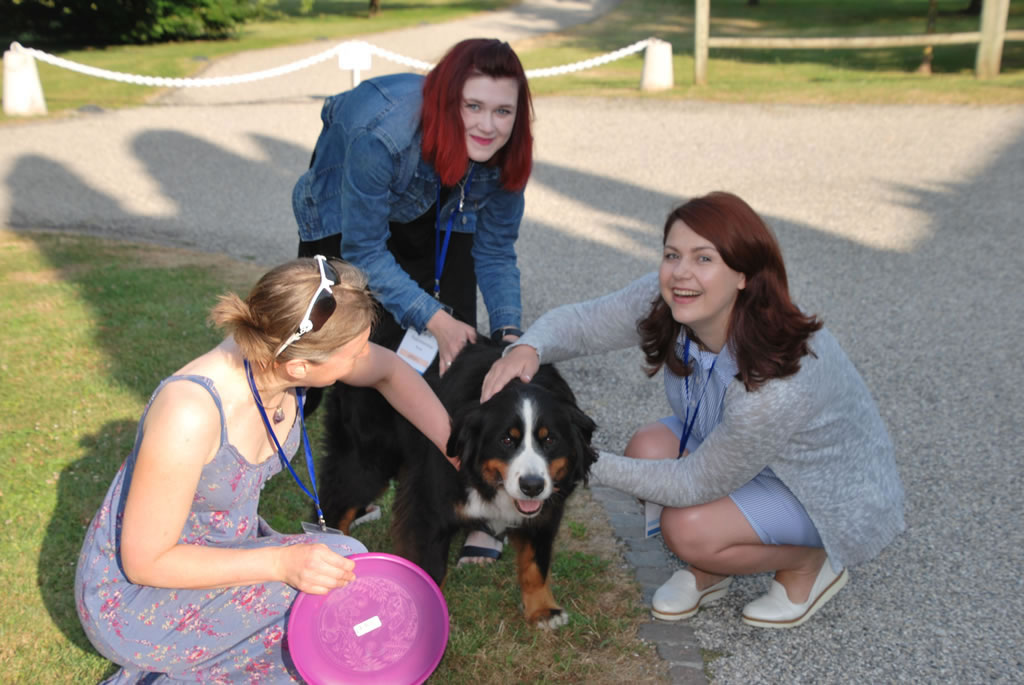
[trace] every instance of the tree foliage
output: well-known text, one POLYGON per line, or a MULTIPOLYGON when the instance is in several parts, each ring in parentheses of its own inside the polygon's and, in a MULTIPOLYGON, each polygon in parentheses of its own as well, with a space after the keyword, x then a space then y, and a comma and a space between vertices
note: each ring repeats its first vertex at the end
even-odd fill
POLYGON ((130 44, 227 37, 243 22, 259 10, 259 0, 0 0, 0 15, 5 17, 3 33, 10 38, 32 43, 59 43, 87 45, 130 44))

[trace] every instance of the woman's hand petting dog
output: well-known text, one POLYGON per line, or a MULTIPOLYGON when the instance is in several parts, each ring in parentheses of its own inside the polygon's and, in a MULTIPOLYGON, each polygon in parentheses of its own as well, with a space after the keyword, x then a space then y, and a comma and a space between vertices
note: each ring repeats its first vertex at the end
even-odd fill
POLYGON ((511 349, 501 358, 492 365, 483 382, 480 402, 484 403, 505 387, 509 381, 517 377, 528 384, 536 374, 540 367, 539 356, 536 349, 528 345, 520 345, 511 349))

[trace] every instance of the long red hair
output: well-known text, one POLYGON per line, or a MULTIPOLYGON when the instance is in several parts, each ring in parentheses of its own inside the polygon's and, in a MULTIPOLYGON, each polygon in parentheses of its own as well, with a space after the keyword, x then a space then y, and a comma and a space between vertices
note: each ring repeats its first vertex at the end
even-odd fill
MULTIPOLYGON (((725 192, 714 192, 684 203, 669 214, 664 225, 663 244, 676 221, 681 221, 697 234, 713 243, 728 267, 745 275, 745 288, 740 291, 730 316, 728 340, 738 365, 738 377, 750 392, 769 380, 790 376, 799 370, 801 357, 811 353, 807 339, 824 324, 817 317, 805 315, 791 302, 784 261, 776 238, 758 214, 738 196, 725 192)), ((649 373, 653 376, 664 363, 677 375, 687 375, 691 372, 686 360, 680 360, 675 350, 675 342, 683 325, 673 319, 669 307, 659 295, 652 303, 649 313, 638 325, 649 373)), ((689 337, 696 339, 695 333, 686 326, 689 337)))
POLYGON ((455 44, 428 74, 424 83, 421 121, 423 157, 433 165, 444 185, 453 186, 465 175, 469 162, 461 111, 463 87, 471 75, 480 74, 494 78, 513 78, 519 86, 515 120, 510 138, 489 163, 500 166, 502 187, 512 192, 525 187, 532 168, 532 101, 525 73, 519 59, 508 43, 495 39, 468 39, 455 44))

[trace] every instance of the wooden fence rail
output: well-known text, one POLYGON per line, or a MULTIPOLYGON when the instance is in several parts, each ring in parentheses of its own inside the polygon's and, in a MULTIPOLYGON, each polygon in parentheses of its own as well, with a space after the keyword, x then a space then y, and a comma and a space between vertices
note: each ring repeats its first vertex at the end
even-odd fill
POLYGON ((706 85, 709 48, 757 49, 862 49, 967 44, 979 44, 975 70, 977 78, 991 78, 999 74, 1003 43, 1007 41, 1024 41, 1024 30, 1006 31, 1006 23, 1009 11, 1009 0, 984 0, 981 22, 981 30, 973 32, 888 36, 792 38, 778 37, 771 38, 710 36, 710 0, 697 0, 695 6, 694 78, 696 85, 706 85))

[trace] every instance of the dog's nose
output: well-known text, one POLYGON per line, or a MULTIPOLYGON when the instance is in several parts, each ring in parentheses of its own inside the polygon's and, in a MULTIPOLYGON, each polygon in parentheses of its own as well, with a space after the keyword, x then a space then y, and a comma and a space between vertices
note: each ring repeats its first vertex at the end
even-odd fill
POLYGON ((525 475, 520 477, 519 482, 519 489, 524 495, 532 497, 538 495, 544 490, 545 482, 543 477, 536 475, 525 475))

